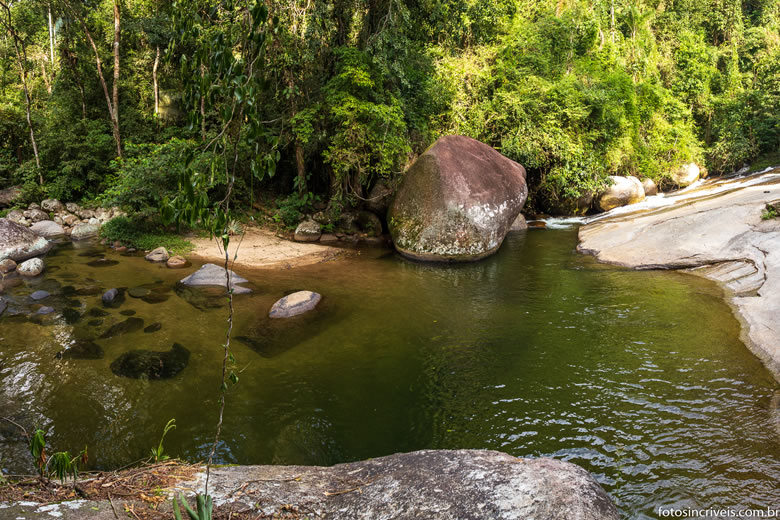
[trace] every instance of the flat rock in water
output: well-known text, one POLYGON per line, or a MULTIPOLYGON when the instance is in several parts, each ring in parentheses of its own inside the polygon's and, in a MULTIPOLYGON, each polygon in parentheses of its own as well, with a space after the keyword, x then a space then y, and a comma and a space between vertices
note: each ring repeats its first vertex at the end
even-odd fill
POLYGON ((0 316, 4 313, 8 306, 7 302, 2 298, 0 298, 0 316))
POLYGON ((33 292, 29 297, 35 301, 39 301, 44 299, 50 296, 50 295, 51 294, 46 291, 42 290, 40 290, 33 292))
POLYGON ((76 309, 71 307, 67 307, 63 309, 62 314, 67 324, 74 324, 81 320, 82 314, 76 309))
POLYGON ((109 307, 115 308, 120 306, 124 300, 124 292, 116 288, 113 288, 108 290, 102 295, 101 299, 104 306, 109 307))
POLYGON ((144 325, 144 320, 136 317, 131 317, 112 326, 99 337, 102 339, 109 338, 134 332, 142 329, 144 325))
MULTIPOLYGON (((222 267, 212 264, 205 264, 197 271, 191 275, 181 280, 180 284, 190 287, 214 286, 219 287, 224 287, 226 282, 226 270, 222 267)), ((248 280, 230 271, 231 285, 235 294, 241 294, 250 293, 251 289, 240 286, 236 284, 248 283, 248 280)))
POLYGON ((274 303, 269 313, 269 317, 274 318, 288 318, 302 314, 315 308, 322 298, 320 294, 310 291, 298 291, 282 298, 274 303))
POLYGON ((22 261, 36 256, 43 255, 51 249, 52 245, 47 239, 37 234, 24 226, 5 218, 0 218, 0 260, 9 258, 18 263, 22 261))
POLYGON ((151 289, 144 287, 134 287, 127 290, 128 295, 134 298, 142 298, 151 294, 151 289))
POLYGON ((101 319, 93 319, 95 320, 90 320, 87 324, 88 326, 93 327, 97 327, 103 324, 105 320, 101 319))
POLYGON ((111 363, 110 368, 115 375, 137 379, 145 379, 152 380, 172 378, 182 371, 189 364, 190 350, 175 342, 170 351, 153 351, 141 349, 131 351, 123 354, 111 363))
POLYGON ((120 311, 120 313, 118 314, 125 316, 133 316, 137 313, 135 312, 137 311, 129 309, 127 310, 120 311))
POLYGON ((41 306, 36 312, 36 314, 41 315, 45 315, 53 313, 56 310, 52 307, 48 306, 41 306))
POLYGON ((101 309, 97 308, 93 308, 89 310, 89 312, 90 316, 97 317, 103 317, 108 315, 109 313, 101 309))
POLYGON ((92 341, 86 340, 80 340, 71 345, 63 352, 61 357, 64 359, 102 359, 104 356, 104 351, 102 347, 92 341))

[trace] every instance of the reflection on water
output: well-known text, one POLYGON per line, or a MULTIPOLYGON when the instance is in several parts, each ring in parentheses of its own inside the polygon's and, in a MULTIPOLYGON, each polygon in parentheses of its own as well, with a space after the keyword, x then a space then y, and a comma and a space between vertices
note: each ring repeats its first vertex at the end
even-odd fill
MULTIPOLYGON (((654 518, 657 505, 765 507, 780 500, 780 444, 769 405, 778 385, 738 340, 738 326, 715 286, 702 279, 669 272, 633 272, 602 265, 575 253, 575 231, 533 231, 508 238, 498 255, 473 265, 435 266, 408 262, 390 254, 283 271, 240 272, 251 281, 254 294, 238 296, 233 345, 241 381, 230 390, 220 459, 227 463, 330 464, 425 448, 489 448, 521 456, 547 455, 581 464, 596 475, 628 518, 654 518), (300 288, 321 292, 325 297, 316 312, 288 320, 269 320, 266 313, 276 299, 300 288)), ((215 424, 226 307, 223 294, 176 289, 176 282, 200 266, 178 271, 99 249, 62 246, 49 257, 46 277, 5 290, 12 302, 0 323, 0 414, 50 430, 52 447, 77 451, 87 444, 95 468, 115 468, 146 456, 170 418, 176 418, 178 428, 166 437, 166 452, 193 460, 205 459, 215 424), (179 353, 174 343, 189 351, 184 368, 165 379, 144 378, 145 361, 179 353), (138 358, 131 365, 141 378, 112 374, 112 362, 138 358), (101 296, 108 288, 118 288, 125 298, 116 308, 102 305, 101 296), (52 315, 30 316, 37 304, 56 308, 52 315), (52 294, 36 304, 27 297, 38 289, 52 294)), ((29 471, 21 434, 0 424, 2 466, 11 471, 29 471)))

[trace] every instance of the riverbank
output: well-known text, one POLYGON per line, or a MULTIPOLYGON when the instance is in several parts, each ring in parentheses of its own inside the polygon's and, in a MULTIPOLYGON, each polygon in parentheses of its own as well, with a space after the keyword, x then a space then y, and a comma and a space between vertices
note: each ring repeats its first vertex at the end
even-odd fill
MULTIPOLYGON (((306 466, 236 466, 211 468, 209 492, 214 499, 215 519, 310 518, 386 520, 403 518, 450 519, 497 519, 534 518, 541 520, 576 518, 583 520, 617 520, 618 512, 607 494, 587 471, 571 463, 548 458, 524 459, 494 451, 476 450, 425 450, 328 467, 306 466)), ((170 463, 100 475, 82 480, 74 488, 62 487, 64 498, 40 486, 29 486, 28 496, 7 494, 12 499, 0 504, 0 516, 31 519, 55 517, 70 520, 119 518, 117 512, 139 519, 171 518, 171 497, 182 493, 189 497, 204 488, 205 467, 170 463)))
MULTIPOLYGON (((780 168, 743 178, 713 180, 705 183, 667 203, 625 208, 580 227, 578 251, 594 255, 599 261, 640 269, 679 269, 717 281, 724 289, 726 298, 742 325, 741 339, 780 382, 780 233, 780 218, 767 218, 766 205, 780 202, 780 168)), ((697 322, 692 326, 706 326, 706 316, 697 322)))
MULTIPOLYGON (((351 252, 343 248, 333 247, 320 244, 295 242, 278 236, 269 230, 253 226, 247 226, 244 234, 231 237, 228 254, 232 262, 235 257, 235 266, 247 268, 287 269, 326 262, 350 256, 351 252)), ((225 256, 220 244, 211 238, 191 236, 185 238, 193 244, 194 248, 187 256, 192 259, 220 264, 224 263, 225 256)))

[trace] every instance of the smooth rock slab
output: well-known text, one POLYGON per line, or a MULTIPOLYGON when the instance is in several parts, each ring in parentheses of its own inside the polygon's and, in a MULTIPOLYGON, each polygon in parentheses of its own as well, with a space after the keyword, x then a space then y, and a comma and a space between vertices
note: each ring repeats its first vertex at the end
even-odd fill
POLYGON ((31 299, 35 301, 39 301, 44 299, 50 296, 50 293, 46 291, 42 290, 38 290, 38 291, 33 292, 30 296, 31 299))
POLYGON ((51 249, 52 245, 46 238, 42 237, 24 226, 5 218, 0 218, 0 261, 9 258, 18 263, 22 261, 36 256, 43 255, 51 249))
POLYGON ((274 303, 269 313, 269 318, 287 318, 299 315, 314 309, 322 298, 320 294, 312 291, 298 291, 282 298, 274 303))
POLYGON ((50 238, 64 235, 65 231, 63 227, 55 222, 50 220, 45 220, 34 223, 30 228, 30 230, 46 238, 50 238))
MULTIPOLYGON (((211 468, 210 489, 217 505, 236 510, 258 507, 269 517, 288 504, 319 512, 315 517, 336 520, 388 520, 411 519, 442 520, 618 520, 620 515, 608 495, 587 471, 571 463, 548 458, 522 459, 494 451, 462 450, 424 450, 328 467, 306 466, 240 466, 211 468)), ((200 472, 195 481, 178 483, 181 490, 200 489, 204 474, 200 472)))
MULTIPOLYGON (((206 287, 211 286, 224 287, 226 282, 225 268, 213 264, 205 264, 196 272, 180 281, 182 285, 190 287, 206 287)), ((248 280, 238 275, 232 271, 230 271, 231 284, 234 294, 243 294, 252 292, 251 289, 237 285, 248 282, 248 280)))
POLYGON ((115 375, 137 379, 147 379, 152 380, 173 378, 188 365, 190 351, 178 343, 174 343, 171 350, 162 352, 140 349, 127 352, 112 362, 110 368, 115 375))

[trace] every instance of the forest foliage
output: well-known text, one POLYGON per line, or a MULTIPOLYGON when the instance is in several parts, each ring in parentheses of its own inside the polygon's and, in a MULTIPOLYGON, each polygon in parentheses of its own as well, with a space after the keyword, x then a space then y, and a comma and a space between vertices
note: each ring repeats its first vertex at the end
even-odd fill
POLYGON ((544 209, 603 186, 608 175, 637 175, 665 183, 674 169, 694 160, 715 175, 732 171, 762 155, 780 150, 780 2, 771 0, 275 0, 0 0, 0 185, 23 184, 27 198, 52 197, 67 200, 98 200, 150 213, 174 196, 185 177, 214 204, 224 199, 228 189, 247 203, 262 181, 294 205, 322 197, 334 211, 360 205, 376 182, 396 183, 410 162, 440 136, 457 132, 484 141, 528 168, 533 208, 544 209))

